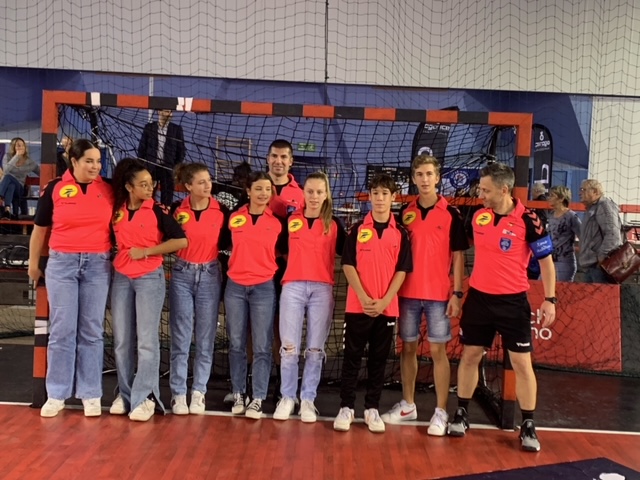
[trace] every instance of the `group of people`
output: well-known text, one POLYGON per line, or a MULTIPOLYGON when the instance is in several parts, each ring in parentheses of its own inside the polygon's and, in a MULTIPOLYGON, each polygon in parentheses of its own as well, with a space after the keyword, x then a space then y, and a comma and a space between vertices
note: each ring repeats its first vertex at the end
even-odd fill
MULTIPOLYGON (((555 320, 555 255, 551 238, 535 213, 511 196, 515 176, 509 167, 496 163, 481 170, 478 191, 484 206, 476 211, 472 221, 475 261, 467 296, 463 303, 464 252, 470 245, 459 212, 437 193, 441 169, 435 157, 420 154, 412 161, 411 176, 419 191, 416 199, 403 207, 398 219, 391 212, 398 188, 390 175, 377 175, 369 185, 371 211, 346 234, 340 221, 334 217, 328 177, 322 172, 312 173, 300 187, 290 173, 294 149, 286 139, 273 141, 267 155, 268 172, 250 172, 244 186, 243 200, 231 211, 213 197, 211 177, 206 164, 180 163, 173 173, 189 194, 171 208, 153 200, 157 180, 144 162, 128 157, 117 164, 111 184, 100 177, 100 151, 89 140, 74 140, 67 152, 69 169, 46 186, 39 201, 30 244, 29 277, 36 282, 43 274, 38 265, 49 233, 49 259, 45 270, 50 308, 50 331, 46 384, 48 399, 40 411, 43 417, 55 417, 73 395, 82 400, 85 416, 101 415, 104 312, 109 291, 119 392, 109 411, 141 422, 164 410, 159 391, 159 324, 165 300, 164 254, 175 253, 169 286, 171 342, 171 410, 175 415, 202 414, 212 363, 220 297, 224 298, 234 414, 260 419, 274 359, 281 379, 275 420, 287 420, 297 409, 303 422, 316 422, 318 412, 314 404, 333 315, 335 254, 342 255, 342 267, 348 283, 340 408, 333 425, 338 432, 351 429, 360 363, 367 347, 367 379, 364 420, 371 432, 384 432, 386 424, 416 419, 415 388, 421 317, 426 315, 429 346, 433 360, 437 402, 428 434, 464 436, 468 428, 468 405, 478 380, 478 366, 485 348, 490 347, 496 332, 501 334, 516 375, 516 390, 523 418, 520 435, 523 450, 540 450, 533 420, 536 398, 536 382, 531 362, 532 345, 526 268, 531 255, 539 260, 546 298, 540 308, 545 328, 555 320), (402 344, 401 365, 403 397, 390 411, 380 416, 379 403, 396 321, 402 344), (450 317, 460 315, 463 352, 458 372, 458 406, 451 423, 446 410, 450 373, 445 344, 451 339, 450 317), (187 372, 192 337, 196 343, 189 402, 187 372), (226 274, 222 274, 217 255, 224 250, 231 251, 226 274), (298 394, 299 358, 302 353, 306 361, 298 394), (305 351, 301 352, 304 317, 307 321, 305 351), (252 374, 251 393, 246 382, 249 362, 252 374)), ((557 188, 551 195, 558 198, 558 212, 567 207, 566 191, 557 188)))

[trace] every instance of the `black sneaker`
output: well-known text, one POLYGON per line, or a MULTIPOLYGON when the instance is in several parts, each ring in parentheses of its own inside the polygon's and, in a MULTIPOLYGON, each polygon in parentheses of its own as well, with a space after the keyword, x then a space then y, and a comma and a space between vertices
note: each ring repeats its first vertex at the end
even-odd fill
POLYGON ((1 215, 0 218, 2 219, 11 220, 12 218, 11 212, 7 210, 3 210, 1 215))
POLYGON ((246 417, 254 419, 260 419, 262 415, 262 399, 253 399, 246 409, 245 414, 246 417))
POLYGON ((539 452, 541 448, 540 442, 539 441, 535 430, 535 426, 533 420, 525 420, 520 428, 520 436, 522 450, 530 452, 539 452))
POLYGON ((448 435, 456 437, 464 437, 469 427, 468 416, 467 412, 465 408, 457 408, 453 421, 449 424, 448 429, 448 435))

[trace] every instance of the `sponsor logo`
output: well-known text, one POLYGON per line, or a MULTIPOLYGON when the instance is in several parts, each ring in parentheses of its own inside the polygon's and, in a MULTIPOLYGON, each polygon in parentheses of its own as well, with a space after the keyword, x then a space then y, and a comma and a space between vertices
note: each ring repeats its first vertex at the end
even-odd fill
POLYGON ((403 216, 402 221, 404 225, 408 225, 412 223, 416 218, 417 217, 416 212, 410 211, 411 212, 406 212, 403 216))
POLYGON ((124 217, 124 211, 121 209, 117 211, 114 216, 113 221, 114 224, 120 222, 124 217))
POLYGON ((508 238, 501 238, 500 241, 500 249, 505 252, 509 251, 512 245, 512 240, 508 238))
POLYGON ((394 321, 390 322, 387 322, 387 326, 395 326, 396 322, 394 321))
POLYGON ((247 222, 247 218, 243 215, 236 215, 230 219, 229 224, 230 228, 238 228, 242 226, 247 222))
POLYGON ((296 209, 297 207, 294 205, 288 205, 287 208, 287 214, 289 214, 293 213, 296 209))
POLYGON ((59 192, 59 196, 63 198, 70 198, 75 197, 78 193, 78 187, 74 185, 66 185, 61 188, 59 192))
POLYGON ((407 411, 401 410, 400 415, 403 417, 410 415, 415 411, 413 410, 407 411))
POLYGON ((369 241, 373 237, 373 233, 371 229, 365 229, 367 228, 360 230, 359 235, 358 233, 357 241, 360 243, 365 243, 369 241))
POLYGON ((190 216, 187 212, 182 212, 178 213, 176 217, 175 217, 178 224, 183 225, 189 221, 191 217, 190 216))
POLYGON ((433 151, 430 147, 426 146, 422 146, 418 151, 418 155, 424 155, 433 156, 433 151))
POLYGON ((476 219, 476 224, 480 226, 485 226, 487 225, 492 221, 493 217, 491 213, 487 212, 480 214, 476 219))
POLYGON ((523 343, 517 342, 516 341, 516 345, 519 347, 528 347, 530 346, 530 342, 523 343))
POLYGON ((503 235, 507 235, 514 236, 515 238, 516 234, 515 233, 507 229, 503 229, 502 232, 503 235))
POLYGON ((289 232, 293 233, 296 232, 302 228, 303 224, 303 222, 299 219, 294 219, 289 222, 288 227, 289 232))

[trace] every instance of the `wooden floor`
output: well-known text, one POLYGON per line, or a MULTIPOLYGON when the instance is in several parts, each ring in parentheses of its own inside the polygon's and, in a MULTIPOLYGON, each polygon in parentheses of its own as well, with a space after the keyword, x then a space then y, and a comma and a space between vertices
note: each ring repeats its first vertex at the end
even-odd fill
POLYGON ((331 422, 321 421, 315 424, 303 424, 296 418, 283 423, 266 418, 258 421, 214 415, 178 417, 168 415, 154 418, 146 423, 137 423, 105 413, 100 418, 85 418, 79 409, 67 409, 54 419, 41 419, 38 411, 24 406, 0 405, 0 479, 206 479, 429 479, 600 457, 604 457, 640 471, 640 435, 553 431, 539 431, 543 449, 538 455, 520 451, 516 433, 475 428, 463 439, 427 437, 426 426, 388 426, 385 434, 371 434, 362 423, 355 423, 349 433, 333 432, 331 422))

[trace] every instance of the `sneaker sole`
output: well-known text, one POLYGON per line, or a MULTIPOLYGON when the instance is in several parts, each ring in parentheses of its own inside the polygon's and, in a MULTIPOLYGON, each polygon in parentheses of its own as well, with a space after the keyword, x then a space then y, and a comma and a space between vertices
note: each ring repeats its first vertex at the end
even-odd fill
POLYGON ((245 416, 252 419, 257 420, 262 418, 262 412, 256 412, 251 410, 247 410, 245 413, 245 416))
POLYGON ((273 418, 275 420, 281 421, 285 421, 289 419, 290 418, 290 414, 286 415, 278 415, 274 413, 273 418))
POLYGON ((101 416, 102 412, 101 410, 97 411, 88 411, 90 412, 84 411, 84 416, 87 417, 96 417, 101 416))
POLYGON ((337 425, 334 423, 333 427, 335 431, 346 432, 350 430, 350 426, 352 425, 343 426, 341 425, 337 425))
POLYGON ((382 421, 387 424, 391 424, 396 425, 404 423, 404 422, 413 421, 417 420, 417 415, 418 414, 399 418, 401 419, 393 419, 389 416, 386 414, 382 414, 381 417, 382 421))
POLYGON ((40 412, 40 416, 44 418, 52 418, 57 416, 64 408, 54 412, 40 412))
POLYGON ((525 446, 521 445, 521 449, 524 451, 536 453, 540 451, 540 447, 533 447, 525 446))
POLYGON ((112 415, 126 415, 127 413, 126 411, 122 410, 114 410, 110 409, 109 412, 112 415))
POLYGON ((174 415, 185 416, 189 414, 190 413, 188 409, 185 411, 177 411, 173 409, 172 410, 172 414, 174 415))
POLYGON ((456 437, 463 437, 466 435, 466 431, 462 432, 457 431, 453 431, 449 430, 448 433, 449 436, 456 437))
POLYGON ((301 417, 301 421, 304 423, 313 423, 317 422, 317 417, 301 417))
POLYGON ((189 414, 194 415, 203 415, 205 414, 205 410, 204 408, 200 409, 191 409, 190 407, 189 412, 189 414))
POLYGON ((153 417, 153 413, 152 415, 143 417, 133 416, 131 416, 129 417, 131 421, 141 422, 145 422, 149 420, 153 417))
POLYGON ((231 413, 234 415, 241 415, 245 414, 246 410, 246 407, 242 407, 242 409, 236 409, 232 408, 231 413))

